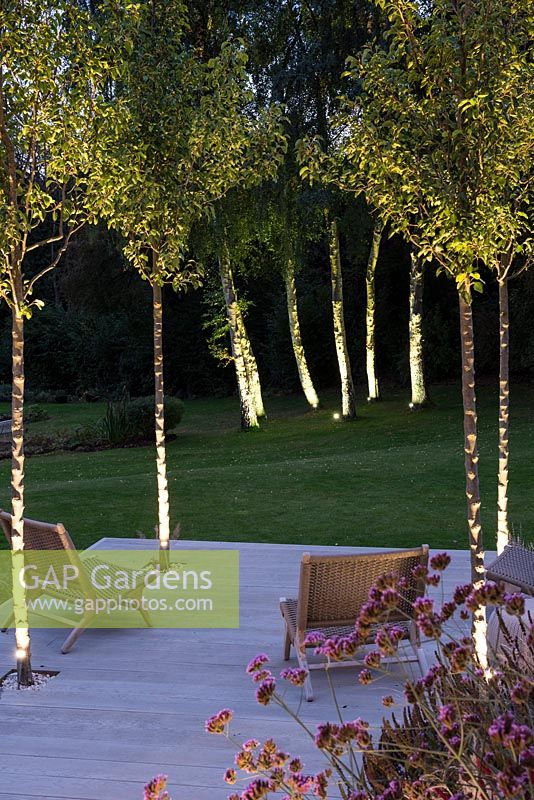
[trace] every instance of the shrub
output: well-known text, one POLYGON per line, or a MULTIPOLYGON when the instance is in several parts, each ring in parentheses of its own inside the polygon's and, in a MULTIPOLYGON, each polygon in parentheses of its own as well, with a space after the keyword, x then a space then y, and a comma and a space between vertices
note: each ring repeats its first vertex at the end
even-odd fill
POLYGON ((50 419, 50 415, 46 409, 39 405, 30 405, 25 408, 24 414, 26 422, 35 422, 44 421, 50 419))
MULTIPOLYGON (((155 409, 153 397, 143 397, 130 401, 128 405, 128 412, 132 430, 137 438, 150 439, 154 437, 154 421, 155 409)), ((171 397, 166 397, 164 406, 165 416, 165 431, 166 433, 174 429, 181 421, 184 411, 184 405, 182 401, 177 398, 171 397)))
MULTIPOLYGON (((244 743, 224 778, 231 786, 237 782, 241 770, 251 782, 243 793, 230 795, 232 800, 270 797, 281 791, 288 798, 342 796, 348 800, 534 800, 534 679, 531 663, 520 646, 499 652, 495 670, 481 669, 471 637, 454 638, 442 628, 457 615, 465 621, 480 606, 493 605, 498 616, 505 612, 519 619, 530 649, 534 648, 534 624, 523 622, 524 600, 520 595, 505 594, 504 586, 487 582, 476 587, 470 584, 456 588, 452 599, 437 610, 431 598, 419 598, 413 605, 413 616, 422 635, 435 641, 437 660, 422 680, 406 679, 399 718, 384 719, 378 737, 364 719, 343 720, 337 701, 338 720, 319 725, 314 733, 289 706, 269 668, 269 657, 261 653, 246 668, 256 686, 256 700, 262 705, 277 704, 303 727, 326 760, 325 769, 315 774, 306 774, 301 759, 283 752, 271 738, 262 743, 253 739, 244 743)), ((386 576, 376 582, 350 636, 323 639, 317 632, 309 635, 309 642, 317 646, 316 653, 337 661, 355 652, 366 639, 372 626, 376 626, 376 649, 366 657, 365 664, 380 671, 381 659, 398 650, 399 642, 388 619, 393 605, 397 611, 406 603, 401 580, 386 576)), ((233 712, 225 708, 206 722, 208 733, 228 735, 233 712)), ((285 669, 279 677, 294 686, 302 686, 307 675, 304 669, 285 669)), ((445 553, 431 559, 432 569, 444 570, 450 560, 445 553)), ((375 681, 368 667, 360 672, 360 683, 365 685, 375 681)), ((417 574, 429 584, 438 585, 440 575, 417 574)), ((394 705, 394 698, 388 695, 381 700, 385 708, 394 705)))
MULTIPOLYGON (((153 397, 139 398, 132 401, 126 396, 109 402, 104 417, 96 423, 78 428, 75 434, 72 444, 81 447, 106 445, 114 447, 118 447, 138 442, 154 439, 154 401, 153 397)), ((183 415, 184 405, 182 401, 176 398, 168 397, 165 401, 165 432, 170 431, 178 425, 183 415)))
POLYGON ((97 431, 105 442, 113 446, 121 446, 131 441, 134 436, 134 430, 130 413, 130 402, 124 398, 116 401, 111 401, 108 403, 105 415, 97 425, 97 431))

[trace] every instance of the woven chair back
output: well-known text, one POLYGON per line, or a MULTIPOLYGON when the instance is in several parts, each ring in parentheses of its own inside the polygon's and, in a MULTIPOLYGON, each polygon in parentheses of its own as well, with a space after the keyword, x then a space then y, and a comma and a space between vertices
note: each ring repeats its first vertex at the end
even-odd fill
POLYGON ((419 596, 424 594, 424 583, 413 575, 414 568, 422 564, 426 566, 428 562, 428 545, 415 549, 377 553, 333 556, 304 554, 301 564, 299 591, 297 628, 301 630, 316 628, 354 624, 362 606, 367 602, 369 591, 378 578, 387 574, 405 578, 408 586, 402 591, 403 600, 399 611, 392 614, 390 620, 403 619, 411 613, 410 604, 419 596))

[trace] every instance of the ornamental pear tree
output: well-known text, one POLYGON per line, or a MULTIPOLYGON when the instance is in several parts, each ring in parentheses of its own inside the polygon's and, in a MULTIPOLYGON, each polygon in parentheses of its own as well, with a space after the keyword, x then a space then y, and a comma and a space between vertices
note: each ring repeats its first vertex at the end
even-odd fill
MULTIPOLYGON (((486 0, 476 4, 466 0, 435 0, 430 7, 406 0, 377 0, 388 19, 387 48, 366 49, 360 58, 349 63, 349 71, 361 91, 354 100, 345 100, 345 155, 364 176, 367 196, 393 231, 400 233, 414 246, 416 254, 455 281, 459 302, 462 361, 462 390, 464 413, 464 447, 469 539, 473 581, 477 586, 484 577, 484 552, 480 511, 472 303, 473 292, 482 291, 481 264, 491 268, 504 254, 520 252, 526 245, 527 220, 523 207, 530 186, 529 155, 532 151, 532 66, 528 58, 528 22, 530 10, 529 0, 486 0)), ((485 615, 481 607, 473 614, 473 630, 480 664, 486 666, 485 615)))
MULTIPOLYGON (((104 30, 95 31, 87 14, 76 5, 66 0, 4 0, 0 9, 0 294, 10 309, 12 318, 12 546, 14 562, 14 577, 24 549, 24 324, 43 303, 35 295, 38 282, 59 263, 73 235, 86 221, 88 213, 84 192, 98 103, 97 86, 106 80, 111 63, 104 30)), ((18 685, 31 685, 32 677, 27 613, 19 582, 14 580, 15 623, 17 652, 18 685)))
POLYGON ((284 141, 280 125, 281 112, 277 107, 264 111, 254 109, 247 83, 246 57, 240 42, 225 42, 216 55, 207 58, 190 42, 186 4, 157 0, 137 6, 132 18, 133 33, 123 44, 128 49, 120 79, 115 82, 108 120, 103 124, 92 173, 93 190, 104 199, 102 211, 107 223, 125 236, 124 254, 153 289, 156 452, 158 492, 158 534, 162 551, 169 548, 170 528, 164 429, 162 341, 162 287, 167 283, 178 291, 200 284, 200 270, 187 256, 188 240, 193 223, 213 212, 214 203, 242 181, 255 178, 268 160, 268 169, 275 169, 278 149, 282 152, 284 141))

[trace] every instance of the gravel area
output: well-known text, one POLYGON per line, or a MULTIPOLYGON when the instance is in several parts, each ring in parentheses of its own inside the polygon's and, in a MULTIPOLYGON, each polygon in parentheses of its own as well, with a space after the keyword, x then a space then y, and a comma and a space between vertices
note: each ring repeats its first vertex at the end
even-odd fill
POLYGON ((11 691, 15 690, 35 692, 38 691, 46 685, 49 681, 55 677, 55 675, 39 673, 33 673, 34 684, 31 686, 21 686, 19 690, 17 679, 17 674, 15 672, 9 674, 5 677, 0 685, 0 691, 11 691))

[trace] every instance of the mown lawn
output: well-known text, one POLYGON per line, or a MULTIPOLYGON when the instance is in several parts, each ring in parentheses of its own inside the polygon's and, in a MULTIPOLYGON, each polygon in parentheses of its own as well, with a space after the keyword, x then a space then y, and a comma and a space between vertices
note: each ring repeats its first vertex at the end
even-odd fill
MULTIPOLYGON (((466 538, 461 399, 457 385, 433 389, 434 408, 415 415, 406 409, 406 394, 397 394, 376 405, 360 405, 360 419, 349 424, 333 420, 337 400, 330 394, 320 412, 309 413, 302 398, 268 398, 269 419, 260 432, 241 433, 236 399, 190 400, 176 440, 167 445, 173 525, 179 522, 184 539, 388 546, 402 546, 428 542, 432 547, 466 548, 466 538)), ((65 524, 80 549, 105 536, 135 536, 138 530, 152 536, 157 515, 153 449, 146 447, 87 453, 63 453, 27 458, 27 515, 65 524)), ((515 531, 528 540, 534 540, 534 397, 531 387, 521 386, 512 389, 512 412, 510 506, 515 531)), ((480 464, 483 499, 482 512, 488 548, 493 548, 496 512, 497 427, 497 399, 495 391, 483 387, 479 392, 480 464)), ((65 430, 102 415, 103 404, 47 405, 52 419, 30 426, 35 433, 65 430)), ((9 460, 0 462, 2 507, 9 508, 9 460)))

